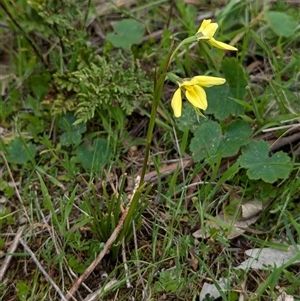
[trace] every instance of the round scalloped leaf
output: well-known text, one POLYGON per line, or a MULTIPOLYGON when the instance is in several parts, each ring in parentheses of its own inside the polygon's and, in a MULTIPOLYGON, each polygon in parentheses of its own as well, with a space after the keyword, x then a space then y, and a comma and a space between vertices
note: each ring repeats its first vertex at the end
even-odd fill
POLYGON ((183 104, 182 113, 181 117, 180 117, 176 119, 179 130, 183 131, 184 132, 186 128, 190 128, 188 129, 192 132, 194 132, 199 125, 200 123, 205 122, 205 119, 198 116, 197 113, 192 105, 186 101, 183 104))
POLYGON ((238 116, 242 114, 244 110, 243 106, 232 99, 238 99, 243 100, 246 94, 246 87, 248 82, 245 76, 244 70, 235 58, 230 58, 222 60, 222 70, 224 74, 226 79, 226 83, 224 85, 216 86, 206 89, 207 96, 208 102, 208 108, 205 112, 209 114, 214 114, 215 117, 220 120, 224 120, 231 115, 234 116, 238 116))
POLYGON ((190 149, 193 154, 193 158, 195 162, 200 161, 206 158, 210 158, 216 155, 218 150, 219 145, 222 137, 222 133, 220 125, 216 122, 212 121, 208 121, 199 125, 195 132, 190 144, 190 149))
POLYGON ((297 23, 292 17, 287 14, 283 12, 271 11, 266 14, 267 20, 271 28, 278 36, 282 36, 287 38, 292 36, 294 33, 297 27, 297 23))
POLYGON ((249 142, 249 138, 252 133, 252 130, 248 123, 242 120, 237 120, 230 123, 219 146, 218 153, 224 158, 234 156, 238 151, 240 147, 248 143, 249 142))
POLYGON ((145 30, 145 28, 143 24, 142 23, 132 19, 123 19, 123 20, 116 22, 114 26, 114 33, 108 33, 106 37, 107 41, 112 42, 113 46, 118 48, 122 48, 125 50, 130 50, 131 46, 133 45, 140 44, 142 41, 145 30))
POLYGON ((36 145, 31 143, 32 142, 26 143, 26 147, 24 144, 24 140, 20 137, 18 137, 9 143, 9 144, 6 149, 8 154, 7 157, 7 161, 11 163, 23 164, 35 157, 36 151, 36 145))
POLYGON ((281 151, 276 153, 272 156, 269 156, 270 149, 269 144, 265 141, 261 140, 259 141, 252 141, 242 149, 242 154, 240 157, 240 163, 241 167, 247 169, 247 174, 250 179, 256 180, 261 179, 268 183, 272 183, 279 179, 287 178, 293 167, 291 160, 288 155, 281 151))
POLYGON ((220 125, 218 123, 211 121, 205 121, 198 126, 191 141, 190 148, 193 153, 195 161, 200 161, 206 158, 210 158, 217 155, 223 157, 223 158, 233 156, 239 151, 240 147, 248 143, 250 135, 252 134, 252 130, 246 122, 241 120, 237 120, 232 122, 228 125, 227 129, 223 135, 220 125))
POLYGON ((93 145, 87 144, 80 145, 76 150, 76 154, 77 162, 81 163, 84 169, 88 171, 100 172, 102 169, 104 165, 108 163, 109 156, 111 152, 108 141, 105 139, 101 138, 97 138, 93 141, 93 145))

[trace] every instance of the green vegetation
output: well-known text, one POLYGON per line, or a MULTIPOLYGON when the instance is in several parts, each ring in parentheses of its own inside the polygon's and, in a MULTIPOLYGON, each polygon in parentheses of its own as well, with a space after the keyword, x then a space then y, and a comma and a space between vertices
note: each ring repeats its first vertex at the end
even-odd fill
POLYGON ((41 1, 3 0, 0 4, 1 29, 0 128, 0 300, 205 300, 283 300, 284 296, 300 301, 300 217, 299 213, 300 195, 300 53, 300 4, 290 1, 194 1, 127 1, 61 1, 45 0, 41 1), (199 28, 204 19, 211 19, 218 29, 213 38, 205 36, 206 31, 199 28), (191 102, 186 90, 200 99, 200 105, 191 102))

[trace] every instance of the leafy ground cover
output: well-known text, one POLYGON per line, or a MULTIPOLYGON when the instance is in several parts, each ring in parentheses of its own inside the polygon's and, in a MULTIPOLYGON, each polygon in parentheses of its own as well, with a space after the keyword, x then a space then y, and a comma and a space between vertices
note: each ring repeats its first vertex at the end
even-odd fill
POLYGON ((300 148, 300 33, 299 29, 300 7, 298 1, 75 1, 39 1, 5 0, 0 2, 1 27, 0 182, 0 300, 296 300, 300 300, 300 172, 299 168, 300 148), (202 93, 203 86, 207 97, 208 108, 201 93, 201 105, 196 109, 180 90, 202 93), (213 38, 205 37, 206 31, 198 28, 208 20, 219 27, 213 38), (223 49, 217 41, 226 43, 223 49))

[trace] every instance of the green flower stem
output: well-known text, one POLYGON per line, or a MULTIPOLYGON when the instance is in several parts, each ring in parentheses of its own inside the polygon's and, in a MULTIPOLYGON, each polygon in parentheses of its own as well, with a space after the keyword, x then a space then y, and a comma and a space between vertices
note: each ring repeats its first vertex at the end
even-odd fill
POLYGON ((147 133, 146 142, 146 147, 143 164, 142 169, 140 183, 140 187, 144 182, 144 177, 146 173, 149 156, 151 144, 152 139, 153 131, 155 124, 157 109, 161 97, 164 84, 169 66, 176 53, 180 48, 183 44, 190 43, 191 39, 194 41, 195 37, 190 37, 186 39, 179 43, 175 49, 170 51, 165 60, 160 67, 158 71, 160 73, 155 78, 154 85, 153 100, 151 110, 150 120, 147 133))
POLYGON ((171 72, 168 72, 167 75, 167 79, 171 80, 173 83, 178 84, 178 83, 183 81, 182 79, 171 72))
POLYGON ((156 83, 154 85, 153 101, 152 105, 151 110, 150 120, 147 133, 146 142, 146 148, 144 158, 141 175, 140 184, 141 185, 143 184, 144 180, 145 173, 146 173, 149 156, 151 144, 152 139, 153 131, 155 124, 157 108, 162 94, 162 91, 166 75, 166 74, 165 70, 160 76, 156 83))
POLYGON ((143 164, 142 169, 140 183, 140 187, 144 182, 144 177, 146 173, 149 156, 152 139, 153 131, 155 124, 157 109, 160 101, 165 80, 167 75, 168 69, 175 55, 182 46, 197 41, 197 36, 196 35, 187 38, 180 42, 174 50, 171 49, 165 60, 160 67, 158 71, 158 76, 155 77, 154 85, 153 100, 151 111, 150 120, 147 133, 146 142, 146 147, 143 164))
POLYGON ((173 59, 178 50, 184 45, 186 44, 190 44, 196 41, 197 41, 197 40, 196 36, 191 36, 193 37, 189 37, 180 42, 173 52, 170 57, 170 61, 171 63, 173 59))

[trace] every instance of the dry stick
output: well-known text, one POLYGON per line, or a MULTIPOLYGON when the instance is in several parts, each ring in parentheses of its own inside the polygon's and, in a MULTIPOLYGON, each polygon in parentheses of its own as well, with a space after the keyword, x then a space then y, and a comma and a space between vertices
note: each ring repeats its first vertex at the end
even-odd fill
POLYGON ((295 134, 294 134, 287 137, 280 137, 273 142, 270 146, 270 148, 272 152, 281 148, 286 145, 290 145, 294 142, 298 141, 300 138, 300 132, 295 134))
POLYGON ((19 241, 25 228, 25 226, 21 226, 23 227, 20 227, 12 243, 7 252, 8 254, 5 258, 0 268, 0 281, 1 283, 3 279, 6 271, 12 258, 12 254, 16 249, 19 243, 19 241))
POLYGON ((82 301, 94 301, 98 300, 99 301, 103 299, 99 299, 105 292, 106 291, 112 286, 116 283, 117 283, 117 280, 113 279, 112 279, 103 287, 101 287, 91 294, 90 294, 82 301))
MULTIPOLYGON (((57 255, 58 255, 62 253, 61 246, 60 246, 58 241, 55 236, 54 229, 49 225, 47 220, 40 207, 38 200, 37 193, 35 193, 36 198, 34 200, 35 204, 38 209, 39 213, 41 214, 42 218, 44 224, 41 224, 42 227, 46 227, 47 231, 48 231, 51 238, 53 242, 57 255)), ((65 259, 63 259, 66 264, 67 268, 66 267, 67 273, 68 275, 72 282, 75 277, 76 279, 77 277, 76 275, 68 265, 68 263, 66 257, 63 258, 65 259), (73 279, 72 277, 72 276, 74 277, 73 279)), ((62 288, 64 291, 64 277, 62 277, 62 288)), ((84 283, 84 286, 86 289, 92 291, 87 287, 84 283)), ((62 272, 61 270, 62 274, 65 274, 62 272)))
POLYGON ((123 238, 122 241, 122 257, 124 265, 124 269, 125 273, 126 283, 127 289, 129 289, 133 287, 130 282, 129 277, 129 271, 127 263, 126 253, 125 246, 125 238, 123 238))
POLYGON ((140 177, 138 176, 135 182, 135 186, 132 193, 130 200, 119 221, 118 224, 109 238, 106 243, 103 249, 96 258, 85 271, 75 282, 69 291, 66 296, 66 300, 69 300, 74 294, 78 289, 81 284, 92 272, 101 261, 103 258, 107 253, 117 238, 124 225, 124 222, 128 214, 130 207, 132 201, 137 189, 138 189, 140 181, 140 177))
MULTIPOLYGON (((173 163, 167 166, 165 166, 159 169, 159 173, 155 170, 146 174, 145 173, 144 182, 149 183, 157 182, 158 178, 158 177, 163 178, 169 175, 174 173, 174 171, 178 168, 187 168, 194 164, 193 159, 190 157, 187 158, 181 159, 180 158, 179 162, 173 163)), ((126 188, 126 191, 132 190, 132 186, 129 182, 129 184, 126 188)))
POLYGON ((23 239, 21 238, 20 237, 20 242, 23 246, 26 252, 28 252, 32 259, 35 263, 41 272, 45 277, 49 283, 50 283, 60 296, 63 301, 67 301, 66 297, 65 299, 63 292, 60 289, 55 283, 42 266, 34 254, 23 239))
POLYGON ((133 230, 134 242, 136 257, 136 264, 138 272, 138 275, 143 288, 142 297, 143 295, 143 300, 148 300, 148 296, 149 297, 147 292, 146 287, 144 283, 143 277, 142 277, 140 269, 140 265, 138 251, 137 237, 136 232, 135 223, 134 219, 132 223, 133 230))
POLYGON ((27 213, 25 206, 23 204, 22 198, 20 194, 18 189, 17 188, 17 184, 16 184, 12 173, 8 163, 5 156, 3 152, 0 151, 0 155, 1 155, 3 159, 9 175, 12 182, 14 186, 15 192, 19 200, 22 207, 23 207, 25 216, 27 217, 28 221, 30 221, 30 219, 27 213))

